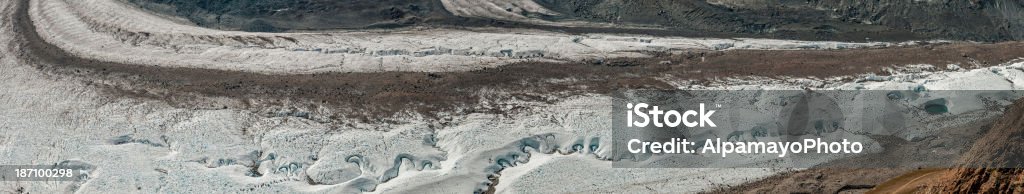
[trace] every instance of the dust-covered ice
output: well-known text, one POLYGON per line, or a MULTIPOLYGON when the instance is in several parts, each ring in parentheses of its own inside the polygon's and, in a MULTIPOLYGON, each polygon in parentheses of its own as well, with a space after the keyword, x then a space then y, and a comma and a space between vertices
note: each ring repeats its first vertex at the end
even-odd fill
MULTIPOLYGON (((697 192, 745 182, 793 169, 726 168, 722 169, 681 168, 647 169, 611 168, 610 96, 594 94, 574 96, 550 104, 535 102, 508 102, 532 108, 509 114, 477 113, 454 117, 447 126, 414 117, 392 124, 379 124, 372 128, 321 123, 301 117, 271 117, 243 110, 178 108, 158 100, 117 97, 103 94, 96 85, 83 78, 67 78, 45 73, 18 59, 20 50, 13 50, 13 24, 0 22, 0 95, 0 164, 47 164, 74 162, 93 166, 87 179, 65 182, 0 182, 1 191, 112 193, 228 193, 249 192, 323 193, 398 192, 459 193, 488 190, 511 193, 614 192, 697 192)), ((506 33, 437 29, 414 30, 410 32, 350 32, 267 34, 217 31, 184 25, 136 10, 112 0, 53 1, 31 1, 31 16, 46 40, 78 55, 105 60, 174 67, 193 67, 278 73, 303 73, 329 71, 444 71, 467 70, 525 60, 560 61, 589 58, 643 56, 642 51, 669 51, 681 49, 791 49, 811 47, 817 49, 883 46, 899 43, 856 43, 737 39, 705 39, 594 34, 574 35, 529 31, 506 33)), ((884 76, 863 75, 857 82, 836 82, 828 79, 778 83, 764 80, 749 80, 701 89, 841 89, 1012 90, 1022 87, 1024 63, 1016 62, 992 67, 941 72, 922 71, 884 76)), ((0 2, 2 21, 10 21, 13 11, 12 1, 0 2)), ((967 114, 981 105, 950 111, 967 114)), ((479 14, 488 10, 466 10, 464 14, 479 14)))

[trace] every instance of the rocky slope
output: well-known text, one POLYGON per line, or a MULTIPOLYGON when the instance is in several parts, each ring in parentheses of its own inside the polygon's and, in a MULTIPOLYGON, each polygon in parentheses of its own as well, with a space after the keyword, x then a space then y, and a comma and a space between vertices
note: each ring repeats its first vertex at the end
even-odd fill
POLYGON ((969 193, 1002 193, 1019 192, 1024 190, 1024 145, 1019 144, 1024 140, 1024 100, 1018 100, 1014 105, 1008 108, 1004 116, 994 124, 992 128, 981 138, 976 143, 961 160, 963 164, 963 168, 954 169, 946 173, 935 185, 937 185, 934 189, 944 192, 969 193))
POLYGON ((1024 140, 1024 99, 1020 99, 1008 106, 999 118, 984 126, 984 130, 977 130, 980 136, 974 142, 968 150, 961 155, 957 165, 952 168, 938 168, 886 170, 874 174, 890 174, 891 178, 876 185, 870 184, 865 186, 875 193, 1018 193, 1024 190, 1024 152, 1019 142, 1024 140), (892 174, 901 174, 896 177, 892 174))
POLYGON ((647 0, 641 1, 601 0, 550 1, 539 0, 552 9, 578 18, 608 22, 637 23, 700 30, 711 32, 730 32, 742 34, 755 34, 783 38, 808 39, 900 39, 933 38, 989 41, 1022 39, 1021 29, 1024 25, 1019 19, 1024 9, 1024 2, 1011 0, 969 1, 950 0, 914 1, 889 0, 885 1, 802 1, 719 0, 697 1, 647 0))
POLYGON ((268 32, 287 30, 344 28, 363 28, 379 26, 402 25, 441 19, 453 16, 444 9, 440 1, 432 0, 398 0, 376 1, 356 0, 350 1, 312 0, 303 0, 297 1, 289 0, 233 1, 177 0, 130 0, 128 1, 152 10, 179 15, 198 25, 224 29, 233 29, 249 31, 268 32))

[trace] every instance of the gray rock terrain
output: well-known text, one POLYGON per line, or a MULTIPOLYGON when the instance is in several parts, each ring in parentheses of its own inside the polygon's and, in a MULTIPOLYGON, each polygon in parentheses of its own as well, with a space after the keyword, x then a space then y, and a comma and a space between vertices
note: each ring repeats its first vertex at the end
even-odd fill
POLYGON ((778 1, 756 0, 702 0, 696 1, 650 0, 635 1, 619 0, 538 0, 507 4, 476 4, 480 6, 492 6, 509 13, 497 14, 492 12, 469 14, 453 14, 464 8, 450 0, 411 0, 367 1, 357 0, 335 1, 314 0, 292 1, 258 0, 224 1, 166 0, 129 0, 134 4, 161 13, 183 17, 198 25, 207 27, 251 31, 312 30, 412 26, 490 26, 553 29, 581 32, 621 32, 632 27, 647 27, 647 29, 633 29, 634 32, 668 35, 718 37, 753 37, 786 39, 862 41, 869 40, 891 41, 941 39, 987 41, 1019 40, 1024 38, 1024 23, 1021 19, 1024 2, 1013 0, 936 0, 908 1, 894 0, 876 1, 792 0, 778 1), (549 23, 559 21, 581 21, 614 24, 618 27, 567 28, 549 23), (524 4, 540 6, 524 10, 524 4), (520 17, 537 19, 532 21, 519 20, 520 17))

